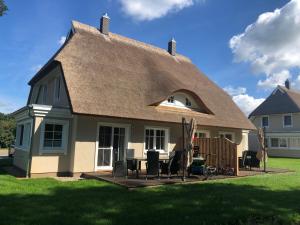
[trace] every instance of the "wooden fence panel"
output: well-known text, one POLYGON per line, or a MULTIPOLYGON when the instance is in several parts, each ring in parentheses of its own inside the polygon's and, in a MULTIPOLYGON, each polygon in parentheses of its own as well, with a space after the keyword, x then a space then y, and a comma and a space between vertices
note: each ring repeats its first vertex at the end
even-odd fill
POLYGON ((223 168, 229 167, 234 169, 235 173, 235 175, 238 175, 238 162, 237 145, 229 140, 224 138, 198 138, 194 139, 194 146, 198 146, 199 148, 199 153, 200 153, 202 157, 207 158, 207 165, 217 167, 218 169, 223 168))

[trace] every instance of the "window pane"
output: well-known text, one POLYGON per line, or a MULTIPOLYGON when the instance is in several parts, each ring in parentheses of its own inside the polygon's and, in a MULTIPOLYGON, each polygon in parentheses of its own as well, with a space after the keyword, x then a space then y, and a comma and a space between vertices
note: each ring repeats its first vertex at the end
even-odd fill
POLYGON ((63 125, 55 125, 54 131, 55 129, 56 133, 58 131, 62 132, 63 128, 63 125))
POLYGON ((52 147, 52 140, 50 140, 44 139, 44 147, 52 147))
POLYGON ((161 148, 159 149, 165 150, 165 137, 161 137, 161 142, 160 140, 161 144, 161 148))
POLYGON ((99 147, 110 147, 111 145, 111 141, 112 127, 102 126, 101 126, 99 130, 99 147))
POLYGON ((149 136, 149 131, 150 130, 146 129, 146 136, 149 136))
POLYGON ((287 126, 291 126, 292 124, 292 120, 290 115, 286 116, 284 116, 284 125, 287 126))
POLYGON ((287 140, 285 138, 281 138, 279 139, 280 141, 280 147, 287 147, 287 140))
POLYGON ((232 141, 233 139, 231 134, 225 134, 225 137, 230 140, 232 141))
POLYGON ((53 143, 53 147, 61 147, 62 145, 62 140, 54 140, 53 143))
POLYGON ((263 127, 267 127, 269 125, 268 122, 268 117, 262 117, 262 125, 263 127))
POLYGON ((150 136, 154 136, 154 130, 150 130, 150 136))
POLYGON ((160 136, 161 134, 160 130, 156 130, 156 136, 160 136))
POLYGON ((149 149, 153 149, 154 147, 154 137, 150 137, 149 140, 149 149))
POLYGON ((53 131, 54 129, 54 124, 45 124, 45 131, 53 131))
POLYGON ((62 133, 60 132, 55 132, 53 136, 54 136, 54 139, 62 139, 62 133))
POLYGON ((23 145, 24 131, 24 125, 20 125, 20 133, 19 146, 22 146, 23 145))
POLYGON ((278 147, 279 145, 279 139, 277 138, 271 138, 271 147, 278 147))
POLYGON ((54 137, 53 133, 54 134, 51 130, 51 132, 45 132, 44 135, 44 139, 53 139, 54 137))
POLYGON ((161 149, 161 140, 158 136, 156 139, 156 148, 157 150, 161 149))

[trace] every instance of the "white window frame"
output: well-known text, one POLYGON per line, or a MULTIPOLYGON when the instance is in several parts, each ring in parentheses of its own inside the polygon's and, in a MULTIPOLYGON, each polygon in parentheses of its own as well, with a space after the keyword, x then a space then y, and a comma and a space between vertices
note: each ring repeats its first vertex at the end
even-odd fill
POLYGON ((196 132, 197 134, 200 133, 205 133, 208 139, 209 137, 210 139, 210 131, 208 130, 196 130, 195 134, 196 132))
POLYGON ((17 122, 16 127, 17 127, 16 132, 15 148, 18 150, 27 151, 29 151, 31 143, 32 135, 33 124, 32 119, 28 119, 23 121, 17 122), (26 124, 30 124, 29 135, 28 145, 26 147, 24 144, 24 136, 25 128, 26 124), (18 128, 21 124, 22 125, 24 126, 23 137, 23 144, 20 146, 18 142, 19 142, 20 138, 18 134, 18 128))
MULTIPOLYGON (((146 143, 146 130, 148 129, 152 129, 156 131, 157 130, 164 130, 165 132, 165 150, 156 150, 156 136, 155 136, 153 144, 153 149, 157 151, 161 154, 168 154, 169 156, 169 151, 170 135, 170 129, 166 127, 152 126, 145 126, 144 129, 144 154, 147 154, 146 143)), ((155 131, 154 133, 156 133, 155 131)))
POLYGON ((270 122, 269 116, 267 115, 263 116, 261 118, 261 127, 263 128, 264 127, 269 128, 270 122), (263 126, 263 118, 267 118, 268 120, 268 125, 267 126, 263 126))
POLYGON ((57 154, 55 153, 67 154, 68 143, 69 135, 69 120, 64 120, 48 119, 44 119, 41 124, 40 141, 40 146, 39 153, 42 154, 57 154), (44 147, 44 140, 45 126, 47 123, 52 124, 62 125, 63 126, 62 137, 62 146, 60 147, 52 147, 54 148, 48 147, 44 147))
POLYGON ((289 128, 293 127, 293 118, 292 114, 286 114, 282 115, 282 120, 283 128, 289 128), (285 125, 285 116, 290 116, 291 118, 291 125, 285 125))
POLYGON ((219 137, 222 135, 224 135, 225 138, 226 134, 228 134, 232 135, 232 140, 229 140, 235 143, 235 133, 234 132, 226 131, 219 131, 219 137))

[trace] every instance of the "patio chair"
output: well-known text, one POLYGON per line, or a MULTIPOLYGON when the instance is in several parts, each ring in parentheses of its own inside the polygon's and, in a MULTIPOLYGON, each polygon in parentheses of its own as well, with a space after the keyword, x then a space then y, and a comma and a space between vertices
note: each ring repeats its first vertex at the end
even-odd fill
POLYGON ((114 162, 113 171, 113 175, 114 179, 116 177, 124 177, 125 175, 125 165, 124 161, 116 161, 114 162))
POLYGON ((174 174, 177 174, 177 177, 180 169, 180 162, 182 154, 182 151, 175 151, 174 153, 170 158, 168 162, 164 163, 161 164, 161 174, 166 174, 170 177, 169 178, 174 174))
POLYGON ((160 166, 159 161, 159 152, 157 151, 147 151, 147 155, 146 172, 146 180, 147 180, 149 175, 152 176, 157 176, 159 179, 160 174, 159 173, 160 166))

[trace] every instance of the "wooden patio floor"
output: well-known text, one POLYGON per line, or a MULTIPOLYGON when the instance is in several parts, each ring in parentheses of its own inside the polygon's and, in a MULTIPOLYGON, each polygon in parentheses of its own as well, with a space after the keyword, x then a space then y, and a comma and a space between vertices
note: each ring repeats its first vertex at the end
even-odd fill
MULTIPOLYGON (((145 172, 143 170, 139 177, 140 178, 136 178, 135 174, 131 175, 131 172, 128 178, 122 177, 113 177, 111 172, 105 172, 83 173, 81 177, 88 179, 94 179, 106 181, 112 183, 131 189, 145 187, 152 187, 164 185, 179 184, 195 183, 207 181, 206 177, 199 175, 194 175, 187 177, 185 181, 183 181, 181 176, 178 177, 174 176, 170 178, 164 175, 160 177, 160 179, 155 178, 151 178, 151 177, 146 180, 145 172)), ((209 180, 228 179, 251 176, 260 175, 265 174, 262 169, 253 168, 252 170, 240 170, 239 176, 232 176, 220 175, 209 177, 208 181, 209 180)), ((292 172, 292 171, 286 169, 282 169, 268 168, 267 170, 267 174, 272 174, 292 172)))

